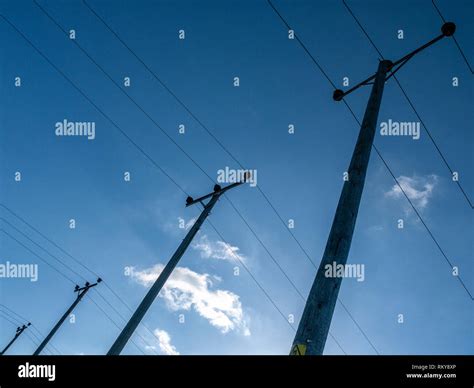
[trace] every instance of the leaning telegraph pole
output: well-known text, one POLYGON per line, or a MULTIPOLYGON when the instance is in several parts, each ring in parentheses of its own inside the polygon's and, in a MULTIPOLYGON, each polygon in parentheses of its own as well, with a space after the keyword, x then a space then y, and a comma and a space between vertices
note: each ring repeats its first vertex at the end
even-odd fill
POLYGON ((13 338, 0 353, 0 355, 4 355, 4 354, 12 345, 19 337, 24 331, 26 329, 32 324, 30 323, 26 324, 28 325, 22 325, 21 327, 17 327, 16 332, 13 338))
POLYGON ((174 269, 190 244, 214 206, 222 194, 231 189, 244 183, 246 179, 241 182, 237 182, 223 188, 218 185, 214 185, 214 191, 197 199, 190 197, 186 198, 186 207, 199 203, 203 206, 202 212, 181 243, 148 292, 106 355, 119 355, 138 326, 155 299, 168 279, 174 269), (203 201, 208 198, 211 198, 205 205, 203 201))
POLYGON ((328 278, 325 274, 327 266, 335 267, 339 265, 345 266, 349 252, 358 212, 374 137, 385 83, 403 65, 416 54, 445 37, 453 35, 456 27, 454 23, 448 22, 441 27, 442 34, 434 39, 395 62, 384 60, 380 61, 376 73, 362 82, 345 92, 339 89, 334 91, 333 97, 334 101, 341 101, 345 96, 362 86, 372 84, 372 88, 348 171, 348 178, 344 183, 324 253, 302 315, 290 354, 295 355, 321 355, 323 352, 342 280, 342 277, 333 276, 328 278))
POLYGON ((98 278, 96 283, 92 284, 86 282, 84 286, 80 288, 77 284, 74 290, 75 294, 77 291, 77 296, 75 300, 72 304, 59 320, 50 332, 41 343, 33 354, 34 355, 39 355, 43 349, 48 343, 58 330, 69 315, 74 309, 77 305, 91 288, 96 286, 103 280, 100 278, 98 278))

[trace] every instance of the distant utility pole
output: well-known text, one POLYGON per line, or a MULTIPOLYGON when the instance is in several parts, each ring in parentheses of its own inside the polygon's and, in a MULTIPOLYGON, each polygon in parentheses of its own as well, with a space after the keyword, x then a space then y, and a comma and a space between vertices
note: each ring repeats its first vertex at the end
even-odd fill
POLYGON ((24 325, 20 327, 17 327, 15 335, 13 338, 0 353, 0 355, 4 355, 4 354, 19 337, 27 327, 31 325, 31 323, 26 324, 28 325, 24 325))
POLYGON ((174 269, 190 244, 214 206, 222 194, 231 189, 244 183, 249 178, 246 176, 243 182, 238 182, 222 188, 218 185, 214 185, 214 192, 208 194, 197 199, 190 197, 186 198, 186 207, 187 207, 199 202, 203 206, 203 210, 198 218, 185 237, 165 267, 136 310, 106 355, 119 355, 143 318, 146 313, 166 282, 174 269), (212 198, 205 204, 202 202, 207 198, 212 198))
POLYGON ((353 153, 348 172, 348 178, 344 183, 324 253, 304 309, 293 344, 290 355, 321 355, 324 349, 340 287, 343 278, 335 276, 329 277, 325 276, 327 266, 335 267, 339 265, 345 266, 349 252, 365 180, 366 173, 375 134, 376 125, 385 82, 409 60, 416 54, 445 37, 453 35, 456 28, 454 23, 448 22, 441 27, 442 34, 393 63, 387 59, 379 62, 377 73, 345 92, 339 89, 334 91, 333 97, 334 101, 340 101, 348 94, 364 85, 373 84, 372 89, 361 126, 360 132, 353 153))
POLYGON ((76 299, 68 309, 59 320, 50 332, 41 343, 33 354, 34 355, 39 355, 43 349, 48 343, 63 323, 65 320, 78 304, 89 290, 89 289, 98 285, 102 280, 101 278, 98 278, 96 283, 92 284, 88 282, 85 283, 84 287, 75 286, 74 292, 77 292, 77 296, 76 299))

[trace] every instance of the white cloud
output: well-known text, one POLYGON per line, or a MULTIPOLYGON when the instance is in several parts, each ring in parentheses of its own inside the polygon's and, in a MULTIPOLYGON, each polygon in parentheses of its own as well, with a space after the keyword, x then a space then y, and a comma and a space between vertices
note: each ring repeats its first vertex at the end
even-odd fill
MULTIPOLYGON (((245 318, 239 296, 227 290, 211 290, 212 284, 211 275, 205 273, 201 274, 193 271, 185 267, 176 267, 172 274, 161 291, 159 295, 165 300, 167 307, 174 311, 194 309, 199 315, 208 320, 210 324, 218 329, 223 333, 231 331, 237 331, 247 336, 251 335, 245 318)), ((147 287, 151 286, 162 271, 164 267, 161 263, 150 268, 139 271, 134 269, 132 272, 132 278, 140 284, 147 287)))
POLYGON ((245 257, 243 255, 239 254, 240 248, 219 240, 214 242, 209 240, 208 235, 204 235, 197 241, 192 244, 192 248, 200 252, 201 257, 206 258, 212 258, 220 260, 236 261, 237 260, 245 261, 245 257))
MULTIPOLYGON (((424 177, 415 176, 411 177, 403 176, 398 177, 397 179, 407 196, 418 209, 424 209, 428 205, 429 201, 433 195, 434 188, 438 183, 438 176, 432 174, 424 177)), ((405 196, 397 184, 392 186, 391 190, 384 194, 388 197, 397 199, 405 196)))
MULTIPOLYGON (((178 355, 181 354, 177 351, 175 346, 171 344, 171 338, 168 332, 164 331, 166 330, 154 329, 153 333, 155 337, 158 342, 158 345, 162 353, 168 355, 178 355)), ((149 348, 156 348, 153 346, 149 348)))

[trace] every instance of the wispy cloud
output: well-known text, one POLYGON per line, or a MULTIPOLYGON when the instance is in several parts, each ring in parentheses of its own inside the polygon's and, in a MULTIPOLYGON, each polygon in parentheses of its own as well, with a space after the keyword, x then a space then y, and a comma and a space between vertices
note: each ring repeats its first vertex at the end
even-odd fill
POLYGON ((225 242, 221 241, 210 241, 207 235, 202 235, 197 241, 192 244, 192 248, 200 252, 201 257, 206 258, 211 258, 221 260, 235 261, 239 259, 242 261, 245 261, 246 257, 239 253, 240 249, 239 247, 231 245, 225 242))
MULTIPOLYGON (((162 353, 166 355, 178 355, 181 354, 177 351, 175 346, 171 344, 171 338, 169 334, 169 333, 164 330, 159 329, 155 329, 153 332, 155 338, 158 342, 158 346, 161 352, 162 353)), ((152 349, 154 350, 157 348, 154 346, 147 346, 148 349, 152 349)))
MULTIPOLYGON (((432 174, 423 177, 414 175, 413 177, 401 176, 397 178, 398 181, 403 190, 417 209, 425 209, 433 195, 434 190, 437 185, 439 180, 438 176, 432 174)), ((405 196, 397 183, 389 191, 385 193, 386 197, 398 199, 405 196)))
MULTIPOLYGON (((185 267, 176 267, 160 293, 160 296, 165 300, 167 307, 174 311, 194 309, 199 315, 208 320, 210 324, 218 329, 223 333, 231 331, 236 331, 248 336, 250 332, 247 321, 245 318, 239 296, 227 290, 212 290, 213 284, 211 279, 211 275, 204 273, 200 274, 185 267)), ((145 287, 149 287, 156 279, 162 271, 164 267, 161 263, 148 269, 132 271, 132 279, 145 287)))

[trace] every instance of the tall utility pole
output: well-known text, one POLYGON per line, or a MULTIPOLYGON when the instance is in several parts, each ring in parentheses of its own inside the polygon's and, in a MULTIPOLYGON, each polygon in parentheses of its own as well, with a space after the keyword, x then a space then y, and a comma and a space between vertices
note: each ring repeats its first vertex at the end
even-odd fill
POLYGON ((190 244, 221 195, 227 191, 245 182, 238 182, 222 188, 218 185, 214 185, 214 192, 208 194, 197 199, 190 197, 186 198, 186 207, 190 206, 196 203, 201 203, 203 210, 200 215, 183 240, 140 304, 106 355, 119 355, 132 335, 166 282, 174 269, 190 244), (203 202, 206 198, 211 198, 205 205, 203 202))
POLYGON ((98 285, 102 280, 101 278, 98 278, 96 283, 92 284, 88 282, 85 283, 84 287, 75 286, 74 292, 77 292, 77 296, 76 299, 68 309, 59 320, 50 332, 41 343, 33 354, 34 355, 39 355, 43 349, 48 343, 69 315, 89 290, 89 289, 98 285))
POLYGON ((455 23, 447 22, 441 28, 442 34, 393 63, 388 60, 380 61, 377 71, 374 75, 345 92, 339 89, 334 91, 333 97, 334 101, 340 101, 348 94, 364 85, 373 84, 372 89, 361 126, 360 132, 353 153, 348 172, 348 179, 344 183, 324 253, 302 315, 290 354, 295 355, 321 355, 323 352, 342 280, 342 277, 333 276, 327 278, 325 274, 327 266, 334 268, 342 268, 346 265, 358 212, 377 123, 378 116, 385 82, 402 66, 416 54, 440 40, 444 37, 453 35, 455 31, 455 23))
POLYGON ((28 325, 24 325, 20 327, 17 327, 15 335, 13 338, 0 353, 0 355, 4 355, 4 354, 19 337, 24 331, 27 327, 31 325, 31 323, 26 324, 28 325))

